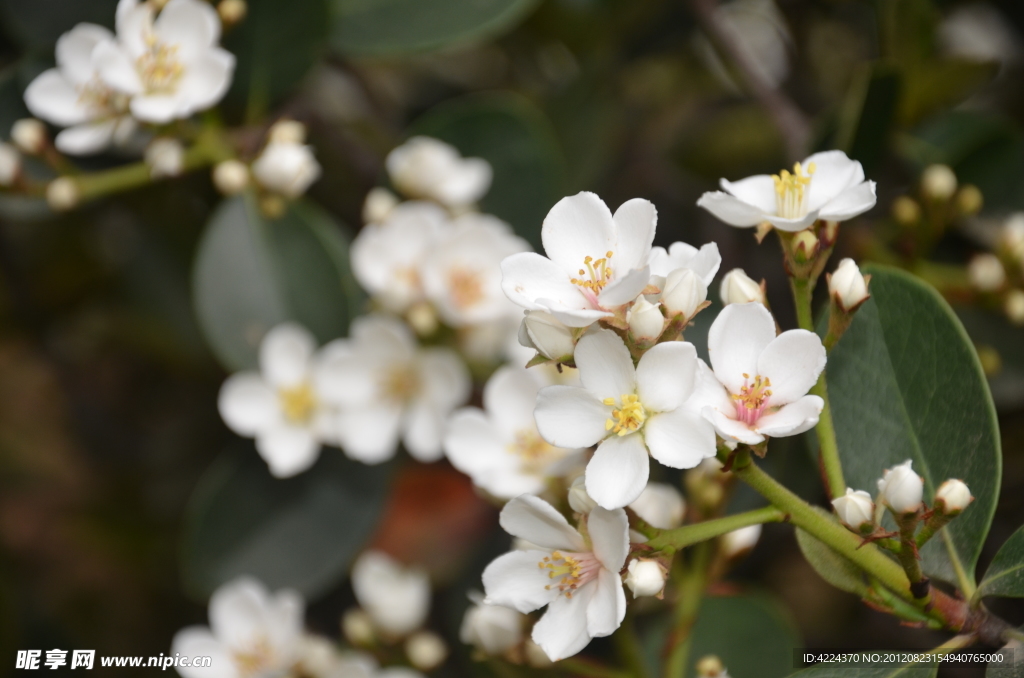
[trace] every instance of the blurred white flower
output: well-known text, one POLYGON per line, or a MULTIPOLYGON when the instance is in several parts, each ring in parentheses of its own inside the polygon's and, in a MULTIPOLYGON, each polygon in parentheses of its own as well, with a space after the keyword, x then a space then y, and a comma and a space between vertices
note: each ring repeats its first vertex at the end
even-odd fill
POLYGON ((828 151, 814 154, 795 166, 792 173, 784 169, 777 175, 755 175, 733 183, 721 178, 722 191, 703 193, 697 204, 728 224, 739 227, 751 227, 766 221, 782 231, 802 231, 819 219, 840 222, 850 219, 871 209, 876 203, 875 182, 866 180, 860 162, 849 159, 843 151, 828 151))
POLYGON ((242 577, 223 585, 214 592, 209 605, 209 627, 193 626, 182 629, 173 637, 171 653, 189 657, 206 656, 212 658, 210 667, 178 666, 177 671, 185 678, 207 678, 233 676, 246 676, 266 678, 288 674, 300 659, 303 647, 303 625, 304 603, 297 591, 285 590, 272 594, 259 582, 252 578, 242 577))
POLYGON ((267 135, 267 139, 269 143, 280 143, 298 145, 304 144, 306 140, 307 130, 304 123, 294 120, 285 118, 277 121, 269 128, 267 135))
POLYGON ((214 168, 212 176, 215 187, 223 194, 228 196, 235 195, 241 192, 248 186, 250 179, 250 170, 246 164, 236 159, 230 159, 218 163, 214 168))
POLYGON ((409 198, 433 200, 448 207, 460 207, 470 205, 478 201, 489 189, 492 177, 492 169, 488 162, 479 158, 463 158, 455 147, 433 138, 418 136, 412 138, 390 152, 386 160, 387 170, 395 187, 409 198))
POLYGON ((950 199, 958 189, 958 181, 956 175, 949 166, 942 164, 934 164, 925 168, 920 179, 922 191, 925 195, 933 199, 942 201, 950 199))
POLYGON ((741 554, 754 548, 760 538, 762 531, 762 525, 758 524, 738 529, 723 535, 721 545, 723 551, 727 557, 733 557, 741 554))
POLYGON ((311 146, 285 141, 270 141, 265 147, 260 156, 252 163, 252 174, 263 187, 271 191, 292 199, 300 197, 321 176, 322 168, 316 160, 311 146))
POLYGON ((826 352, 817 335, 805 330, 789 330, 776 337, 776 324, 769 311, 759 302, 726 305, 713 323, 708 336, 709 354, 715 377, 722 385, 703 408, 703 413, 723 439, 754 445, 767 438, 795 435, 810 429, 817 423, 823 404, 821 397, 806 394, 816 382, 826 363, 826 352))
POLYGON ((375 678, 378 667, 376 660, 370 655, 362 652, 348 651, 341 651, 335 643, 323 637, 304 633, 300 644, 299 657, 296 674, 310 678, 375 678))
POLYGON ((637 499, 628 505, 639 517, 653 527, 660 529, 672 529, 680 526, 684 518, 686 507, 685 501, 680 491, 673 486, 665 483, 650 482, 637 499))
POLYGON ((423 671, 431 671, 444 662, 448 654, 448 649, 443 639, 437 634, 430 631, 420 631, 407 638, 405 645, 405 651, 410 663, 415 667, 423 671))
POLYGON ((473 604, 466 611, 460 630, 460 639, 465 643, 470 644, 486 654, 492 656, 502 655, 520 644, 523 638, 523 627, 527 617, 513 608, 484 603, 483 596, 476 592, 470 592, 469 597, 473 604))
POLYGON ((385 553, 378 551, 368 551, 360 555, 353 566, 351 578, 356 599, 369 616, 375 627, 381 632, 392 637, 403 637, 418 629, 426 619, 429 608, 431 590, 427 574, 420 569, 404 567, 385 553))
POLYGON ((878 480, 878 501, 889 507, 894 513, 903 514, 916 512, 922 504, 924 480, 912 470, 912 459, 884 471, 882 478, 878 480))
POLYGON ((958 6, 944 18, 938 29, 939 44, 947 54, 979 61, 995 61, 1003 65, 1018 62, 1024 57, 1024 43, 1013 25, 999 9, 987 2, 978 2, 970 4, 958 6))
POLYGON ((315 355, 316 341, 307 329, 292 323, 285 323, 270 330, 262 340, 259 353, 259 371, 245 371, 230 376, 221 388, 218 400, 219 411, 226 424, 238 435, 255 438, 257 450, 269 466, 272 474, 278 477, 288 477, 308 469, 318 459, 321 443, 335 443, 333 431, 334 413, 325 400, 322 390, 321 359, 334 351, 335 345, 328 345, 320 355, 315 355))
POLYGON ((184 161, 184 148, 179 140, 171 138, 157 138, 150 143, 145 152, 144 160, 150 168, 150 173, 153 178, 172 177, 179 175, 183 171, 184 161))
POLYGON ((719 295, 723 304, 742 304, 752 302, 765 303, 764 292, 761 285, 748 276, 743 269, 737 268, 728 272, 723 278, 720 284, 719 295))
POLYGON ((363 204, 362 215, 364 223, 369 224, 377 224, 382 223, 399 203, 397 196, 387 189, 382 187, 375 187, 368 192, 363 204))
POLYGON ((54 179, 47 185, 46 194, 46 198, 49 206, 55 211, 65 211, 77 207, 81 199, 81 193, 78 185, 76 181, 70 177, 65 176, 54 179))
POLYGON ((455 412, 449 420, 444 441, 444 449, 450 461, 456 468, 470 476, 475 484, 498 498, 509 499, 524 493, 538 494, 544 490, 549 479, 563 474, 582 451, 556 447, 545 441, 538 432, 534 417, 534 409, 542 380, 524 368, 505 366, 496 371, 487 382, 483 395, 483 409, 465 408, 455 412))
POLYGON ((22 151, 31 155, 36 155, 42 152, 46 145, 48 137, 45 125, 39 120, 32 118, 25 118, 16 120, 11 129, 11 140, 22 151))
POLYGON ((633 301, 647 286, 650 278, 648 259, 655 232, 657 217, 654 205, 641 198, 625 202, 613 215, 603 201, 593 193, 582 192, 574 196, 563 198, 550 210, 543 223, 542 238, 547 257, 531 252, 512 255, 502 262, 502 287, 509 299, 527 310, 542 310, 552 313, 558 320, 571 327, 585 327, 602 318, 613 316, 613 310, 633 301))
POLYGON ((624 511, 617 509, 610 511, 597 507, 587 517, 587 539, 569 525, 565 518, 548 503, 534 496, 523 495, 510 501, 501 512, 500 523, 507 533, 536 544, 537 549, 513 551, 497 558, 484 570, 483 579, 488 603, 503 605, 528 613, 546 605, 549 609, 533 627, 532 638, 554 662, 582 651, 592 638, 611 635, 619 626, 625 616, 626 601, 620 574, 629 551, 628 521, 624 511))
POLYGON ((1003 306, 1004 311, 1011 322, 1017 325, 1024 325, 1024 290, 1016 289, 1011 289, 1006 295, 1003 306))
POLYGON ((464 403, 470 394, 471 382, 467 369, 455 352, 443 347, 420 348, 408 327, 397 319, 380 313, 358 318, 352 323, 347 351, 338 351, 331 360, 323 361, 321 384, 324 399, 338 406, 337 429, 342 447, 349 457, 370 464, 382 462, 394 456, 400 437, 408 453, 421 461, 436 461, 442 454, 442 439, 447 418, 454 409, 464 403))
POLYGON ((0 142, 0 186, 10 186, 14 183, 21 171, 21 156, 18 150, 12 145, 4 142, 0 142))
POLYGON ((971 284, 977 289, 984 292, 993 292, 1002 287, 1006 280, 1006 272, 1001 261, 996 255, 989 253, 981 253, 972 257, 968 264, 967 271, 971 284))

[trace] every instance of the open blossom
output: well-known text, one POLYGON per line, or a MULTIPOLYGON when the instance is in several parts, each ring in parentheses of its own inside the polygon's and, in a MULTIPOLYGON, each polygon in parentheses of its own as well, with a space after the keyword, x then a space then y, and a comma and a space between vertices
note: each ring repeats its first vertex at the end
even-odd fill
POLYGON ((425 621, 429 608, 431 591, 427 573, 417 568, 406 568, 381 551, 367 551, 356 560, 352 570, 352 584, 356 599, 369 616, 376 629, 391 637, 402 637, 418 629, 425 621))
POLYGON ((625 615, 626 601, 620 574, 629 551, 628 520, 621 508, 610 511, 597 507, 587 517, 587 538, 570 526, 564 517, 549 504, 534 496, 523 495, 509 502, 501 512, 500 525, 510 534, 536 546, 528 550, 516 550, 499 557, 484 570, 483 577, 487 602, 514 608, 525 614, 547 605, 549 609, 533 627, 532 638, 553 662, 571 656, 584 648, 593 637, 608 636, 618 628, 625 615))
POLYGON ((335 443, 333 432, 334 412, 324 400, 319 377, 323 357, 335 348, 331 345, 315 355, 315 338, 305 329, 291 322, 274 327, 262 340, 259 355, 260 370, 236 373, 226 380, 220 391, 218 402, 219 411, 226 424, 239 435, 255 438, 256 448, 276 477, 292 476, 309 468, 318 459, 321 443, 335 443))
POLYGON ((710 359, 715 376, 722 385, 703 409, 704 416, 710 421, 723 439, 754 445, 770 437, 797 435, 815 426, 824 403, 820 397, 806 394, 816 382, 826 363, 826 352, 816 334, 805 330, 790 330, 777 336, 775 322, 768 310, 760 303, 751 302, 743 304, 730 304, 723 309, 711 327, 708 339, 710 359))
POLYGON ((345 453, 350 457, 366 463, 379 463, 393 457, 400 437, 407 451, 421 461, 434 461, 440 457, 445 423, 452 410, 463 404, 469 395, 471 384, 468 372, 458 355, 449 349, 440 347, 420 348, 408 327, 393 317, 376 314, 355 319, 351 328, 347 351, 340 351, 323 365, 321 383, 324 398, 338 407, 338 435, 345 453))
POLYGON ((657 221, 656 209, 649 201, 638 199, 627 201, 613 215, 603 201, 592 193, 582 192, 574 196, 563 198, 548 213, 542 227, 542 239, 547 258, 532 252, 512 255, 502 262, 502 287, 509 299, 526 309, 547 311, 569 327, 585 327, 603 318, 612 316, 615 309, 631 302, 647 287, 650 276, 648 261, 657 221))
POLYGON ((801 163, 796 163, 792 173, 784 169, 777 175, 756 175, 733 183, 723 178, 720 182, 723 191, 709 192, 702 195, 697 204, 728 224, 739 227, 752 227, 766 221, 780 230, 793 232, 805 229, 817 220, 844 221, 863 213, 872 208, 876 202, 874 181, 865 181, 863 169, 860 163, 849 158, 841 151, 827 151, 812 155, 801 163))
POLYGON ((301 658, 303 646, 303 624, 304 602, 297 592, 285 590, 272 594, 259 582, 251 578, 243 577, 223 585, 214 592, 209 605, 209 627, 199 626, 187 627, 176 633, 172 642, 171 653, 189 657, 211 657, 209 667, 177 666, 177 671, 185 678, 234 678, 241 676, 266 678, 288 674, 301 658))
POLYGON ((717 244, 713 242, 705 244, 699 249, 683 242, 675 242, 670 245, 668 249, 658 246, 652 247, 649 257, 650 271, 653 283, 658 277, 664 278, 674 271, 681 269, 692 270, 701 280, 708 287, 721 266, 721 257, 717 244))
POLYGON ((567 447, 586 447, 600 443, 586 470, 586 489, 590 496, 603 508, 619 508, 637 499, 646 486, 649 474, 648 451, 658 461, 673 468, 691 468, 715 453, 714 429, 701 417, 698 409, 684 405, 694 392, 698 363, 695 347, 686 342, 669 342, 656 345, 645 353, 635 368, 627 348, 619 336, 609 330, 598 330, 585 335, 576 346, 575 358, 583 387, 557 385, 544 388, 539 395, 535 415, 539 432, 551 444, 567 447))
POLYGON ((395 187, 410 198, 432 200, 449 207, 458 207, 470 205, 478 201, 489 189, 492 178, 492 169, 488 162, 479 158, 463 158, 453 146, 434 138, 417 136, 391 151, 386 160, 387 170, 395 187))
POLYGON ((508 499, 526 493, 537 494, 545 489, 548 479, 562 475, 580 455, 580 451, 556 447, 544 440, 538 432, 534 419, 534 409, 541 384, 537 376, 523 368, 507 366, 498 370, 487 382, 483 396, 484 409, 465 408, 454 413, 448 423, 444 446, 448 458, 456 468, 470 476, 475 484, 498 498, 508 499))

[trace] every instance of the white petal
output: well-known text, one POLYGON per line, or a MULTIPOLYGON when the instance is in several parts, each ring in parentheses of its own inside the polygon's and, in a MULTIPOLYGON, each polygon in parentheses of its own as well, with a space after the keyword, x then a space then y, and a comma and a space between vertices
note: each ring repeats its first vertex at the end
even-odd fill
POLYGON ((650 279, 650 271, 648 266, 642 268, 630 270, 624 276, 620 277, 616 273, 616 278, 602 290, 598 298, 600 305, 604 308, 613 308, 628 303, 637 297, 647 285, 650 279))
POLYGON ((726 441, 739 442, 752 445, 760 443, 765 437, 753 431, 745 424, 727 416, 716 408, 708 406, 703 408, 702 415, 712 424, 719 435, 726 441))
POLYGON ((591 305, 580 291, 581 287, 571 284, 569 275, 554 262, 538 254, 530 252, 512 254, 501 262, 502 278, 502 290, 512 302, 529 310, 545 310, 545 306, 537 302, 543 299, 555 302, 555 305, 568 309, 590 309, 591 305))
POLYGON ((591 637, 587 630, 587 610, 595 591, 595 586, 591 584, 576 590, 571 598, 561 595, 557 596, 549 605, 547 612, 533 627, 532 638, 544 651, 553 662, 578 654, 590 641, 591 637))
POLYGON ((176 654, 186 657, 210 657, 210 666, 179 666, 175 668, 183 678, 240 678, 240 672, 234 661, 234 657, 230 649, 213 635, 208 627, 191 626, 178 631, 172 641, 170 656, 176 654))
POLYGON ((637 392, 643 405, 648 411, 665 412, 675 409, 688 399, 693 392, 698 364, 696 350, 693 345, 687 342, 668 342, 655 345, 641 357, 636 369, 637 392))
POLYGON ((542 437, 551 444, 559 447, 572 448, 588 447, 598 442, 605 434, 605 424, 611 412, 611 408, 602 404, 595 396, 586 389, 578 387, 555 385, 540 390, 538 397, 535 418, 538 430, 542 437))
POLYGON ((688 469, 696 467, 703 459, 716 455, 715 428, 701 414, 682 408, 673 411, 656 414, 645 423, 644 430, 645 441, 652 457, 661 463, 672 468, 688 469))
POLYGON ((437 461, 443 455, 442 444, 446 414, 441 414, 430 402, 420 401, 412 404, 406 413, 403 425, 403 443, 407 451, 417 460, 426 463, 437 461))
POLYGON ((142 121, 157 124, 164 124, 170 122, 179 116, 182 107, 180 99, 176 96, 156 94, 158 95, 137 95, 131 98, 130 109, 133 116, 142 121))
POLYGON ((299 646, 303 632, 305 605, 303 598, 296 590, 284 589, 273 593, 268 602, 266 617, 266 638, 277 657, 286 661, 295 653, 299 646))
POLYGON ((475 483, 477 475, 497 465, 504 465, 504 458, 509 456, 501 435, 492 420, 477 408, 465 408, 454 413, 448 420, 443 445, 446 456, 456 469, 473 477, 475 483))
MULTIPOLYGON (((582 192, 574 196, 563 198, 550 210, 544 220, 542 228, 542 240, 546 255, 566 273, 575 276, 584 265, 585 257, 590 256, 595 260, 606 257, 607 251, 613 251, 616 245, 615 234, 616 229, 612 214, 606 205, 597 195, 587 192, 582 192)), ((610 265, 614 267, 614 260, 610 265)))
POLYGON ((705 192, 697 201, 697 206, 706 209, 719 219, 728 224, 739 227, 752 227, 766 220, 766 214, 759 209, 740 200, 725 192, 705 192))
POLYGON ((649 475, 649 463, 647 449, 640 434, 635 433, 624 436, 612 436, 601 443, 587 466, 586 473, 586 491, 602 508, 611 509, 624 507, 636 499, 646 486, 649 475))
POLYGON ((170 0, 161 11, 154 23, 154 32, 161 42, 176 46, 179 58, 188 59, 195 54, 216 45, 220 36, 220 22, 215 10, 210 4, 193 0, 170 0))
POLYGON ((278 421, 280 417, 279 405, 276 393, 266 384, 257 372, 242 372, 230 376, 221 387, 218 399, 218 409, 227 426, 239 435, 251 437, 263 428, 278 421))
POLYGON ((264 624, 270 595, 263 584, 251 577, 240 577, 216 589, 211 597, 209 605, 209 620, 214 636, 233 650, 251 649, 257 645, 265 631, 264 624))
POLYGON ((629 351, 620 337, 611 330, 604 329, 588 333, 580 339, 575 350, 574 357, 582 384, 588 391, 600 400, 607 398, 619 399, 623 394, 632 394, 636 392, 636 374, 629 351))
POLYGON ((615 270, 629 270, 642 268, 646 265, 655 234, 657 219, 657 211, 653 203, 644 199, 636 198, 623 203, 613 215, 617 239, 613 257, 609 264, 615 270))
POLYGON ((505 366, 496 371, 486 383, 483 394, 483 404, 491 420, 504 438, 511 439, 521 431, 535 428, 534 414, 539 390, 538 380, 525 369, 509 366, 505 366))
POLYGON ((542 308, 550 312, 559 321, 569 327, 577 328, 588 327, 602 318, 609 317, 614 314, 606 311, 570 309, 560 306, 545 299, 540 299, 539 301, 542 308))
POLYGON ((723 385, 718 380, 714 373, 702 360, 698 359, 698 368, 694 391, 690 398, 681 406, 688 410, 699 414, 705 406, 711 406, 724 412, 730 412, 734 410, 735 402, 728 393, 723 385))
POLYGON ((368 464, 377 464, 392 458, 397 450, 402 409, 397 405, 390 403, 381 403, 376 406, 353 408, 343 408, 339 416, 339 428, 341 445, 347 457, 368 464))
POLYGON ((752 380, 757 375, 758 359, 761 353, 775 338, 775 323, 769 311, 761 303, 751 302, 744 304, 729 304, 719 314, 710 328, 708 339, 709 357, 716 377, 734 394, 738 394, 744 383, 744 373, 752 380))
POLYGON ((205 110, 220 101, 229 89, 235 65, 234 56, 225 50, 217 48, 204 53, 189 63, 186 72, 178 86, 178 95, 184 103, 182 107, 177 113, 178 117, 185 117, 199 111, 205 110))
POLYGON ((284 323, 273 328, 263 337, 259 351, 259 361, 261 372, 270 385, 280 388, 293 387, 300 384, 307 378, 312 357, 316 347, 316 341, 309 331, 294 323, 284 323))
POLYGON ((492 169, 490 163, 480 158, 466 158, 453 165, 450 170, 436 186, 437 198, 442 202, 449 205, 465 205, 474 203, 486 193, 491 184, 492 178, 492 169))
POLYGON ((820 218, 835 221, 845 221, 868 211, 875 205, 877 200, 875 182, 868 181, 848 189, 841 193, 823 206, 819 214, 820 218))
POLYGON ((131 57, 136 58, 144 53, 148 47, 146 37, 152 33, 154 6, 147 2, 140 3, 136 0, 119 0, 115 16, 115 25, 119 40, 124 45, 131 57))
POLYGON ((127 94, 137 94, 143 92, 143 86, 135 66, 131 59, 114 40, 109 40, 97 44, 92 53, 92 60, 100 77, 109 87, 127 94))
POLYGON ((594 554, 606 569, 612 572, 618 572, 624 567, 626 558, 630 550, 628 521, 625 511, 621 509, 607 510, 596 506, 587 516, 587 526, 594 554))
POLYGON ((826 363, 826 351, 817 335, 809 331, 797 329, 787 331, 775 338, 760 354, 757 364, 757 374, 768 378, 771 383, 770 389, 772 393, 768 402, 770 407, 792 402, 805 395, 816 382, 826 363))
POLYGON ((597 581, 591 585, 594 590, 593 596, 587 608, 587 633, 593 637, 604 637, 610 635, 619 628, 624 618, 626 610, 626 600, 621 580, 618 572, 603 569, 599 572, 597 581))
POLYGON ((258 432, 256 439, 256 449, 267 463, 274 477, 283 478, 293 476, 306 470, 314 464, 320 454, 320 443, 308 428, 282 425, 258 432))
POLYGON ((54 142, 59 151, 72 155, 88 155, 100 152, 107 149, 110 145, 118 122, 115 118, 95 123, 78 125, 66 128, 56 135, 54 142))
POLYGON ((91 57, 96 45, 101 42, 114 40, 114 35, 105 27, 89 23, 80 23, 59 38, 56 43, 55 54, 57 64, 64 76, 72 83, 79 85, 83 85, 89 82, 95 74, 91 57))
POLYGON ((551 582, 546 570, 539 567, 543 557, 549 557, 549 552, 534 550, 516 550, 503 555, 494 560, 485 568, 482 577, 486 595, 486 603, 511 607, 523 613, 528 613, 550 603, 558 593, 557 589, 547 589, 551 582))
POLYGON ((48 69, 35 78, 25 90, 24 97, 26 105, 33 115, 61 126, 77 125, 88 121, 99 115, 99 111, 81 104, 79 92, 64 76, 58 69, 48 69))
POLYGON ((355 318, 350 328, 350 337, 356 341, 359 347, 379 348, 382 352, 392 354, 396 359, 401 358, 411 357, 416 350, 417 342, 409 326, 400 320, 392 316, 380 313, 376 313, 355 318))
MULTIPOLYGON (((703 245, 695 256, 688 262, 687 267, 695 272, 706 286, 710 286, 720 267, 722 259, 717 244, 713 242, 703 245)), ((674 249, 676 244, 673 244, 670 250, 674 249)))
POLYGON ((818 422, 820 413, 823 407, 823 400, 817 396, 810 395, 799 399, 784 406, 776 412, 762 416, 755 424, 756 431, 764 436, 781 437, 799 434, 815 426, 818 422))
POLYGON ((809 210, 816 211, 847 189, 863 182, 865 178, 862 166, 858 161, 850 160, 843 151, 827 151, 813 154, 804 161, 803 165, 805 172, 811 163, 817 166, 811 182, 808 198, 809 210))
POLYGON ((508 502, 502 510, 499 519, 500 526, 511 535, 525 540, 540 547, 553 550, 564 550, 578 552, 586 550, 582 537, 568 522, 565 517, 544 500, 532 495, 521 495, 508 502))
POLYGON ((805 230, 819 218, 819 213, 816 211, 811 211, 802 217, 794 219, 789 219, 776 216, 769 216, 765 217, 765 221, 769 222, 776 228, 783 231, 794 232, 805 230))
POLYGON ((754 207, 762 214, 774 214, 777 209, 775 183, 773 177, 769 175, 756 175, 734 182, 723 179, 719 180, 722 189, 744 203, 754 207))
POLYGON ((461 358, 451 349, 440 347, 432 347, 421 350, 418 360, 422 379, 423 398, 441 415, 446 416, 456 407, 463 405, 469 397, 472 387, 472 382, 469 372, 461 358))

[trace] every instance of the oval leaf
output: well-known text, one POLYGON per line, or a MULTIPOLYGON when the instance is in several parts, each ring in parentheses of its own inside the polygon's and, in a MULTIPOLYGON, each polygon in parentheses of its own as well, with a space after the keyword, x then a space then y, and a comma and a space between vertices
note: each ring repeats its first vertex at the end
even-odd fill
POLYGON ((1017 530, 1001 547, 991 562, 979 587, 975 597, 995 595, 1011 597, 1024 597, 1024 527, 1017 530))
POLYGON ((291 586, 310 598, 325 591, 345 576, 351 561, 373 531, 386 494, 387 467, 363 465, 344 458, 337 449, 325 449, 316 465, 310 471, 289 479, 273 478, 251 444, 241 453, 230 453, 219 459, 204 475, 188 505, 181 549, 181 567, 186 589, 198 599, 205 600, 216 587, 243 573, 257 577, 272 589, 291 586))
POLYGON ((851 562, 803 530, 797 528, 796 535, 798 544, 807 561, 823 579, 837 588, 863 598, 868 595, 868 587, 865 582, 862 571, 851 562))
POLYGON ((694 664, 706 655, 717 655, 726 667, 731 678, 774 678, 789 675, 792 665, 792 649, 800 646, 799 635, 788 613, 771 597, 758 595, 745 595, 732 597, 710 597, 703 600, 692 634, 692 644, 687 675, 695 675, 694 664))
POLYGON ((847 485, 875 493, 877 480, 885 468, 912 458, 914 470, 925 479, 925 501, 930 503, 939 484, 948 478, 963 478, 977 499, 970 507, 922 549, 923 567, 929 575, 953 582, 973 581, 975 567, 995 509, 1001 474, 1001 452, 995 410, 979 361, 968 336, 948 305, 935 290, 908 273, 894 269, 870 266, 872 298, 858 311, 851 326, 830 355, 827 370, 828 389, 847 485))

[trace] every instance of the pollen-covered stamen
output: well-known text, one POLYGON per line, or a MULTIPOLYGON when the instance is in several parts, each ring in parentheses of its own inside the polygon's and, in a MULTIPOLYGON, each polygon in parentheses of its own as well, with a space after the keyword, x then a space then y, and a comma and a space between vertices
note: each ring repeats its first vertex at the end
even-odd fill
POLYGON ((610 282, 613 272, 609 265, 613 255, 613 251, 607 251, 605 257, 595 260, 590 256, 586 256, 584 260, 584 268, 579 269, 578 273, 580 277, 571 279, 572 283, 579 286, 595 295, 600 293, 603 288, 610 282))
POLYGON ((816 170, 816 164, 812 162, 807 165, 805 174, 801 163, 796 162, 793 173, 783 169, 778 175, 773 175, 776 195, 777 213, 779 217, 790 219, 798 219, 806 215, 809 199, 811 179, 816 170))
MULTIPOLYGON (((646 411, 636 394, 623 394, 621 398, 621 404, 619 408, 612 410, 612 418, 606 419, 605 430, 622 437, 638 430, 642 427, 647 417, 646 411)), ((609 406, 616 406, 615 398, 606 398, 603 403, 609 406)))
POLYGON ((448 277, 449 288, 452 302, 457 308, 466 309, 480 302, 484 297, 483 283, 479 271, 462 268, 455 268, 449 272, 448 277))
POLYGON ((178 45, 166 45, 158 41, 152 34, 146 37, 148 50, 136 59, 136 67, 147 91, 151 93, 172 92, 184 72, 184 68, 177 56, 178 45))
POLYGON ((757 375, 751 383, 749 374, 743 373, 744 383, 739 394, 733 394, 732 397, 735 401, 737 419, 748 425, 755 423, 760 417, 768 405, 769 399, 772 394, 770 378, 757 375))
POLYGON ((522 429, 515 434, 514 442, 508 446, 508 451, 520 458, 524 470, 531 472, 541 472, 551 460, 552 454, 556 448, 543 439, 536 430, 522 429))
POLYGON ((421 380, 417 371, 410 365, 399 364, 394 366, 385 374, 381 388, 383 395, 387 398, 398 403, 404 403, 418 393, 421 387, 421 380))
POLYGON ((232 656, 239 678, 251 678, 263 674, 273 663, 273 652, 268 641, 264 638, 260 638, 249 649, 233 651, 232 656))
POLYGON ((303 424, 308 422, 312 417, 317 406, 317 399, 312 389, 307 382, 294 387, 280 389, 278 394, 281 407, 286 420, 294 424, 303 424))
POLYGON ((602 566, 593 553, 580 553, 553 551, 550 556, 546 556, 538 563, 538 567, 548 571, 549 578, 555 581, 545 587, 549 590, 557 588, 559 592, 568 598, 572 597, 574 591, 596 578, 602 566))

